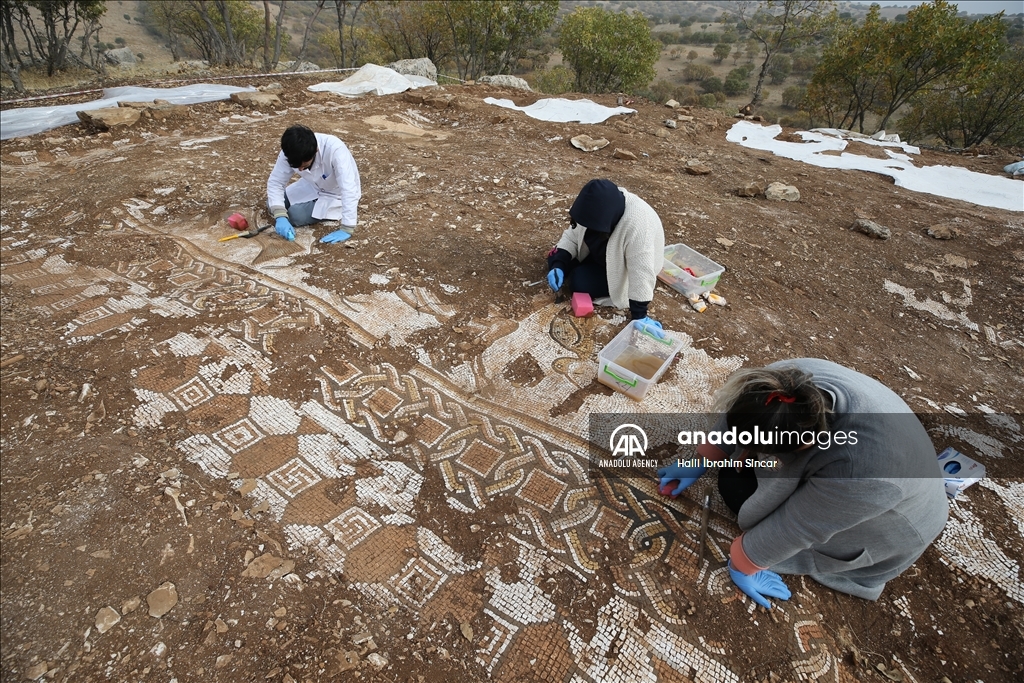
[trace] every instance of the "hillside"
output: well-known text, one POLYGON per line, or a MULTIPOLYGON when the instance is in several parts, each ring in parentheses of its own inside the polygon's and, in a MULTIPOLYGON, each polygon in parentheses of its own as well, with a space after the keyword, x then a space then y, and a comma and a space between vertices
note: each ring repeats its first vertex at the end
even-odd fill
MULTIPOLYGON (((538 95, 477 85, 352 100, 306 90, 314 78, 282 77, 281 105, 257 111, 226 102, 196 105, 178 119, 145 119, 123 131, 96 134, 77 124, 0 145, 2 318, 2 653, 3 679, 366 681, 793 681, 797 680, 1012 681, 1024 675, 1020 564, 1024 559, 1021 439, 1024 362, 1024 215, 904 190, 879 175, 812 167, 726 142, 734 118, 710 109, 673 110, 640 99, 634 113, 594 125, 548 123, 483 103, 489 95, 529 105, 538 95), (676 501, 659 496, 651 470, 613 479, 588 476, 588 421, 597 414, 705 412, 713 392, 735 368, 807 356, 831 359, 881 380, 919 412, 938 450, 951 445, 985 464, 989 478, 954 500, 944 536, 874 604, 831 591, 806 578, 786 577, 794 598, 765 612, 734 590, 725 572, 725 554, 738 529, 707 475, 676 501), (575 319, 544 285, 544 256, 567 225, 566 210, 585 181, 607 177, 649 202, 662 219, 668 244, 683 242, 727 268, 716 291, 729 303, 697 314, 676 292, 659 284, 650 312, 684 342, 670 370, 639 404, 597 382, 597 354, 626 322, 616 310, 575 319), (292 244, 273 233, 228 241, 227 214, 242 209, 257 223, 282 130, 296 121, 345 140, 363 178, 359 226, 352 240, 335 246, 315 241, 334 227, 302 228, 292 244), (797 187, 799 202, 737 196, 739 187, 778 181, 797 187), (697 561, 699 501, 713 493, 708 551, 697 561), (849 229, 860 216, 892 230, 884 242, 849 229), (568 143, 582 132, 610 143, 587 154, 568 143), (693 159, 711 172, 696 176, 685 170, 693 159), (927 234, 945 225, 949 241, 927 234)), ((925 150, 917 164, 960 166, 996 176, 1013 158, 1003 152, 955 157, 925 150)))

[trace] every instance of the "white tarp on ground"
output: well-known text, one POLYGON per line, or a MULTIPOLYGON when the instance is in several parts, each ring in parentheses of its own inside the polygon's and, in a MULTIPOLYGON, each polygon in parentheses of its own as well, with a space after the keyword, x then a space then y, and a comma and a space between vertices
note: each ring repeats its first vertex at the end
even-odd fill
MULTIPOLYGON (((869 171, 892 177, 896 185, 911 190, 969 202, 980 205, 1015 211, 1024 211, 1024 183, 1010 178, 979 173, 955 166, 935 166, 915 167, 909 155, 884 149, 890 159, 878 159, 844 152, 838 156, 822 152, 845 150, 848 144, 842 131, 830 129, 797 132, 805 142, 790 142, 774 139, 783 131, 779 125, 765 126, 750 121, 739 121, 727 132, 727 140, 749 148, 769 151, 780 156, 827 168, 869 171)), ((919 149, 905 144, 871 140, 855 137, 858 141, 888 147, 897 147, 912 154, 919 154, 919 149)))
POLYGON ((600 123, 615 115, 633 113, 637 110, 624 107, 607 107, 586 99, 574 100, 559 98, 542 99, 529 106, 521 107, 515 105, 513 101, 488 97, 484 99, 486 103, 505 108, 521 111, 536 119, 551 122, 577 122, 583 124, 593 124, 600 123))
POLYGON ((366 64, 348 78, 340 82, 326 82, 309 86, 308 90, 316 92, 330 92, 349 97, 356 97, 371 93, 379 96, 398 93, 422 87, 437 86, 436 82, 421 76, 401 74, 391 69, 373 64, 366 64))
POLYGON ((256 88, 209 84, 195 84, 174 88, 121 87, 104 89, 102 99, 79 104, 11 109, 0 112, 0 139, 27 136, 79 121, 75 112, 119 106, 118 102, 149 102, 160 99, 176 105, 186 105, 228 99, 233 92, 252 91, 256 88))

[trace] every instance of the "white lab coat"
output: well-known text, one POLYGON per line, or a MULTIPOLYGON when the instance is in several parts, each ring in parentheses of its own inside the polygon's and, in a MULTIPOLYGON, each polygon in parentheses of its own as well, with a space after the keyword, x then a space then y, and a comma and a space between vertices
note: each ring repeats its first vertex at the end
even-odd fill
POLYGON ((344 226, 355 226, 357 222, 357 210, 361 192, 360 178, 355 160, 346 146, 337 136, 315 133, 318 149, 313 163, 309 169, 301 171, 290 166, 283 152, 280 152, 267 183, 268 206, 273 214, 283 213, 285 193, 291 205, 317 200, 312 217, 318 220, 340 220, 344 226), (299 180, 289 186, 288 183, 294 175, 301 176, 299 180))

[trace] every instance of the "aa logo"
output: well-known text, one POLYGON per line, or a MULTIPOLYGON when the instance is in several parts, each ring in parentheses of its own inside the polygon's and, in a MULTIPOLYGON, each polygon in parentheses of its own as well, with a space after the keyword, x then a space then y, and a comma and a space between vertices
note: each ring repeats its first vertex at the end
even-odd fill
POLYGON ((648 439, 644 430, 635 424, 623 424, 616 428, 611 435, 609 444, 613 458, 644 458, 648 445, 648 439))

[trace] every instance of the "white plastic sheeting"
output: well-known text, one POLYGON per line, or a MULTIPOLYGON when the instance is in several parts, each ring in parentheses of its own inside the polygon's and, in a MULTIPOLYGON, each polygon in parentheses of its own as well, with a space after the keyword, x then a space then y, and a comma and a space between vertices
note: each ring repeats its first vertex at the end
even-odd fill
MULTIPOLYGON (((765 126, 747 121, 738 121, 727 133, 727 140, 749 148, 769 151, 780 156, 827 168, 869 171, 892 177, 896 185, 910 190, 1012 211, 1024 211, 1024 183, 1010 178, 979 173, 955 166, 933 166, 915 167, 909 155, 884 149, 890 159, 878 159, 845 152, 839 155, 822 153, 846 150, 848 132, 831 129, 798 132, 804 142, 790 142, 774 139, 783 131, 779 125, 765 126)), ((888 147, 897 147, 910 154, 918 154, 920 149, 901 143, 880 141, 854 136, 860 142, 888 147)))
POLYGON ((31 135, 79 121, 75 112, 119 106, 117 102, 151 102, 157 99, 165 100, 172 104, 185 105, 228 99, 233 92, 252 91, 256 88, 209 84, 195 84, 174 88, 121 87, 104 89, 102 98, 91 102, 67 105, 10 109, 0 112, 0 140, 31 135))
POLYGON ((413 75, 404 75, 386 67, 373 64, 366 64, 348 78, 340 82, 326 82, 309 86, 308 90, 316 92, 330 92, 349 97, 357 97, 370 93, 378 96, 403 92, 407 90, 423 87, 435 86, 438 84, 425 77, 413 75))
POLYGON ((533 104, 525 107, 519 107, 511 100, 488 97, 484 99, 486 103, 501 107, 520 111, 535 119, 551 122, 577 122, 583 124, 593 124, 600 123, 615 115, 635 113, 636 110, 624 107, 609 107, 598 104, 588 99, 572 100, 561 98, 552 98, 539 100, 533 104))

